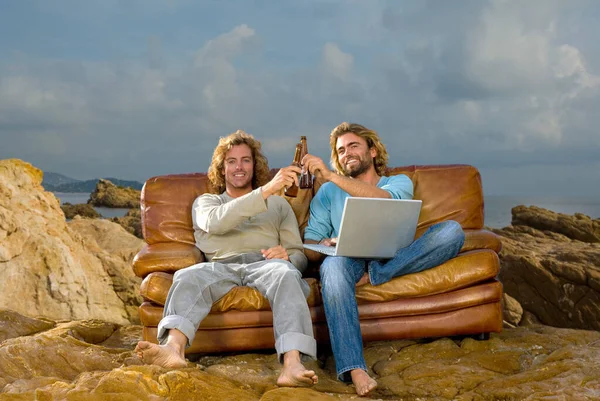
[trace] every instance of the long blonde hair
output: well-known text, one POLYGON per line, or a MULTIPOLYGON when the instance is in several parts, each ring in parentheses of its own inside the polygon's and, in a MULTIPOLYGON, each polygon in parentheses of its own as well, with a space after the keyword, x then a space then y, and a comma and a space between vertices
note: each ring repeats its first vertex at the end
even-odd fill
POLYGON ((245 144, 251 149, 254 168, 252 182, 252 188, 255 189, 265 184, 269 181, 269 170, 267 158, 262 154, 260 141, 256 140, 253 136, 241 130, 239 130, 225 137, 221 137, 217 146, 213 154, 211 164, 208 171, 208 176, 211 186, 211 192, 219 194, 224 192, 226 188, 224 173, 224 161, 227 152, 234 146, 245 144))
POLYGON ((386 148, 381 141, 377 132, 358 124, 343 122, 332 130, 330 135, 331 157, 331 161, 330 161, 332 168, 342 175, 347 175, 339 161, 336 144, 339 137, 347 133, 352 133, 364 139, 367 143, 369 149, 374 147, 378 153, 373 159, 374 166, 376 171, 379 176, 383 176, 387 167, 388 159, 388 154, 386 148))

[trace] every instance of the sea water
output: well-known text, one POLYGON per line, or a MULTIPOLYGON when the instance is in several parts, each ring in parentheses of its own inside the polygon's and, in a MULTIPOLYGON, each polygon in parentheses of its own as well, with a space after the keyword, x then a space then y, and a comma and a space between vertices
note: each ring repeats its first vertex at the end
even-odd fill
POLYGON ((494 228, 502 228, 510 225, 512 217, 511 209, 517 205, 536 206, 559 213, 570 215, 577 213, 582 213, 594 219, 600 218, 600 199, 593 198, 565 197, 529 197, 507 196, 485 196, 484 200, 485 206, 485 225, 494 228))
MULTIPOLYGON (((66 203, 77 204, 86 204, 90 197, 90 193, 63 193, 55 192, 54 195, 60 200, 60 204, 66 203)), ((131 209, 125 208, 119 208, 97 207, 93 207, 102 217, 109 218, 118 217, 122 217, 131 209)))
MULTIPOLYGON (((494 228, 502 228, 511 224, 511 209, 517 205, 536 206, 556 212, 571 215, 578 213, 582 213, 593 218, 600 218, 600 199, 571 197, 567 198, 535 197, 501 196, 492 195, 484 197, 485 207, 485 225, 494 228)), ((87 203, 90 193, 55 193, 55 196, 60 199, 61 203, 67 203, 76 204, 87 203)), ((93 208, 104 217, 108 218, 124 216, 129 209, 117 208, 95 207, 93 208)))

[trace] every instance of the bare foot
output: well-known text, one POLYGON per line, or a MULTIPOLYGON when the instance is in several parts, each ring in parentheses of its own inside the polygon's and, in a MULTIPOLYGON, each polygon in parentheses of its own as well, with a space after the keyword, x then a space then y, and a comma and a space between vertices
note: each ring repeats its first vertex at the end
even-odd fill
POLYGON ((308 370, 300 363, 296 365, 283 368, 280 375, 277 380, 277 385, 283 387, 306 387, 314 385, 318 382, 318 377, 313 370, 308 370))
POLYGON ((283 368, 277 380, 277 385, 283 387, 306 387, 314 385, 318 382, 318 377, 314 371, 306 369, 301 362, 299 351, 290 351, 284 354, 284 361, 283 368))
POLYGON ((160 345, 141 340, 136 346, 135 351, 140 359, 145 363, 156 365, 167 368, 179 368, 186 367, 187 363, 176 347, 168 344, 160 345))
POLYGON ((377 388, 377 382, 372 378, 368 374, 368 373, 361 369, 355 369, 351 371, 351 377, 353 382, 355 386, 356 392, 359 396, 364 396, 368 394, 372 391, 377 388))
POLYGON ((356 284, 356 287, 363 286, 361 285, 369 284, 370 282, 369 276, 366 272, 356 284))

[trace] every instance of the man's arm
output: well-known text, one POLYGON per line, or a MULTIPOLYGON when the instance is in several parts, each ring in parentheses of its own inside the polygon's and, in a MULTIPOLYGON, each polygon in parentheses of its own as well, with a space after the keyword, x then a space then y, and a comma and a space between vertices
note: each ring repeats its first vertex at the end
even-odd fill
POLYGON ((197 228, 211 234, 215 234, 219 235, 224 234, 237 227, 247 218, 254 216, 267 210, 267 206, 262 194, 261 187, 247 194, 223 204, 219 195, 212 195, 208 194, 202 195, 195 200, 192 209, 192 218, 195 230, 197 228))
POLYGON ((202 195, 195 200, 192 209, 192 218, 195 230, 197 228, 211 234, 224 234, 237 227, 246 219, 254 216, 267 210, 267 206, 266 199, 270 196, 279 192, 284 186, 288 186, 298 181, 297 175, 301 172, 300 168, 293 166, 289 166, 279 170, 275 177, 269 182, 247 194, 232 200, 226 203, 222 203, 221 198, 216 195, 202 195))
POLYGON ((407 176, 402 174, 391 177, 387 184, 380 188, 376 184, 372 184, 356 179, 337 174, 330 170, 320 158, 310 154, 303 157, 303 163, 308 166, 312 173, 321 175, 326 181, 330 181, 351 196, 356 197, 372 197, 383 198, 406 199, 412 199, 413 193, 413 185, 411 180, 407 176))
POLYGON ((316 156, 308 154, 303 158, 302 162, 313 174, 322 176, 325 180, 333 183, 353 197, 367 197, 390 198, 392 197, 390 193, 384 190, 379 188, 375 185, 334 173, 326 165, 322 159, 316 156))
POLYGON ((375 185, 334 173, 330 171, 329 180, 353 197, 361 197, 384 198, 392 198, 391 194, 387 191, 378 187, 375 185))

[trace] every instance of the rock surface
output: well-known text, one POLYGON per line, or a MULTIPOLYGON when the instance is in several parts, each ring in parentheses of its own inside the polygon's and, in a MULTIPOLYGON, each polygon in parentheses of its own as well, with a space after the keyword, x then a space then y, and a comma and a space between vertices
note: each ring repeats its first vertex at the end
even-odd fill
POLYGON ((99 179, 99 180, 95 189, 91 194, 88 203, 94 206, 98 206, 114 208, 140 208, 140 195, 141 191, 130 188, 120 187, 105 179, 99 179))
POLYGON ((562 327, 600 330, 600 244, 597 240, 599 234, 600 219, 593 219, 580 214, 570 216, 535 207, 518 206, 512 209, 513 217, 512 225, 500 230, 495 229, 491 230, 502 236, 503 248, 500 254, 501 270, 499 277, 504 286, 504 291, 519 302, 523 309, 523 324, 540 322, 547 325, 562 327))
MULTIPOLYGON (((201 356, 182 369, 166 369, 142 364, 132 350, 141 336, 141 326, 122 326, 97 320, 62 322, 38 321, 13 313, 8 332, 17 333, 0 344, 0 399, 5 400, 184 400, 345 400, 358 399, 352 386, 336 381, 332 357, 324 357, 322 361, 307 363, 319 374, 319 383, 311 389, 277 388, 275 382, 281 368, 273 351, 222 356, 201 356)), ((534 326, 511 329, 492 335, 490 340, 479 342, 469 338, 459 339, 444 338, 428 341, 393 341, 368 343, 364 353, 369 367, 380 384, 372 398, 387 400, 454 400, 465 401, 498 400, 567 400, 600 399, 600 332, 534 326)))
POLYGON ((72 219, 76 216, 91 218, 99 218, 102 216, 89 204, 76 204, 74 205, 69 203, 65 203, 60 205, 61 208, 64 214, 66 219, 72 219))
MULTIPOLYGON (((66 222, 58 200, 53 194, 45 191, 41 185, 43 173, 32 165, 17 159, 0 160, 0 307, 11 309, 31 317, 42 316, 57 320, 64 319, 68 320, 96 318, 121 324, 137 320, 134 304, 140 300, 129 294, 133 284, 123 284, 129 280, 131 268, 129 262, 122 259, 129 256, 116 256, 99 245, 90 252, 89 248, 91 241, 71 228, 66 222)), ((141 241, 111 222, 105 222, 116 227, 123 233, 114 238, 115 243, 127 243, 123 238, 133 238, 141 246, 141 241)), ((130 245, 129 254, 137 245, 130 245)))
POLYGON ((105 270, 112 282, 112 288, 122 302, 129 321, 135 324, 139 324, 139 316, 138 307, 143 300, 139 293, 141 279, 134 274, 131 265, 133 259, 143 246, 144 242, 130 234, 121 226, 105 219, 87 219, 76 217, 68 223, 70 228, 82 237, 87 250, 100 260, 105 270))
POLYGON ((600 219, 593 219, 586 215, 579 213, 574 214, 573 216, 554 212, 552 211, 534 206, 529 207, 521 205, 512 208, 512 226, 527 226, 542 231, 548 231, 564 235, 571 239, 591 243, 600 243, 600 219))
POLYGON ((130 233, 141 239, 143 238, 141 222, 141 212, 139 208, 129 210, 125 216, 113 218, 110 220, 120 225, 124 228, 130 233))

